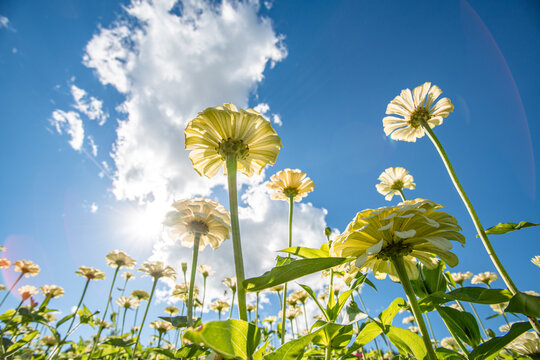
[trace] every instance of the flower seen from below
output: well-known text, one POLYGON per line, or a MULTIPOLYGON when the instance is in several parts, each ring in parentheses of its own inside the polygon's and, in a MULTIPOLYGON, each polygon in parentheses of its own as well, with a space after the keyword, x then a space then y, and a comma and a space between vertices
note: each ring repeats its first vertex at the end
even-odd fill
POLYGON ((491 282, 492 282, 498 279, 498 274, 490 272, 483 272, 472 277, 471 283, 474 284, 480 284, 482 283, 489 286, 491 282))
POLYGON ((402 189, 415 189, 416 185, 413 178, 405 168, 401 167, 391 167, 386 169, 379 177, 378 180, 382 182, 376 184, 376 188, 378 192, 384 196, 386 201, 391 201, 394 195, 398 195, 402 194, 402 189))
POLYGON ((447 349, 455 351, 459 351, 460 349, 458 344, 456 340, 452 337, 446 337, 441 340, 441 346, 447 349))
POLYGON ((11 264, 11 261, 5 258, 0 258, 0 269, 2 268, 6 269, 4 268, 9 268, 11 264))
POLYGON ((134 308, 138 308, 140 304, 140 302, 138 299, 129 297, 122 296, 116 300, 116 303, 121 307, 127 309, 134 308))
POLYGON ((508 347, 510 349, 515 351, 519 354, 526 356, 529 356, 535 359, 540 355, 540 337, 536 333, 531 331, 521 335, 512 342, 508 347))
POLYGON ((51 298, 57 298, 62 296, 66 293, 62 287, 55 285, 44 285, 40 287, 40 289, 44 296, 51 298))
POLYGON ((113 267, 119 267, 132 268, 136 265, 136 261, 128 255, 123 251, 118 249, 112 251, 107 254, 105 258, 107 261, 107 265, 113 267))
POLYGON ((416 320, 415 320, 414 316, 407 316, 409 317, 405 317, 402 321, 403 324, 408 324, 415 323, 416 320))
POLYGON ((160 261, 155 261, 151 262, 149 261, 145 261, 138 270, 144 273, 142 276, 150 276, 157 280, 164 277, 169 278, 176 281, 176 274, 174 269, 160 261))
POLYGON ((135 278, 135 274, 134 276, 131 272, 123 272, 121 275, 121 277, 125 279, 127 281, 131 280, 135 278))
POLYGON ((172 316, 173 316, 179 313, 179 311, 178 307, 174 306, 167 306, 164 310, 164 312, 172 316))
MULTIPOLYGON (((176 284, 172 292, 172 296, 180 300, 187 300, 188 298, 190 283, 188 282, 186 283, 176 284)), ((193 296, 195 297, 199 294, 199 290, 197 286, 197 285, 194 285, 193 296)))
POLYGON ((168 228, 170 237, 175 240, 179 240, 182 245, 188 247, 193 247, 196 234, 200 234, 200 250, 204 249, 206 245, 210 245, 214 249, 218 248, 229 236, 231 229, 229 212, 220 204, 211 200, 204 198, 195 198, 193 199, 177 201, 172 204, 175 210, 167 213, 164 223, 168 228))
POLYGON ((199 113, 197 117, 189 122, 185 130, 185 148, 191 151, 189 155, 195 170, 201 175, 212 179, 222 166, 226 172, 225 162, 228 155, 232 155, 236 157, 239 171, 248 176, 260 173, 265 166, 274 164, 282 146, 280 139, 270 122, 265 119, 257 112, 252 109, 245 110, 236 108, 234 104, 227 103, 222 106, 210 107, 199 113))
POLYGON ((229 307, 230 309, 230 304, 227 302, 223 300, 215 300, 209 304, 209 307, 210 309, 219 313, 225 312, 229 307))
POLYGON ((30 285, 26 285, 19 288, 18 287, 18 291, 21 297, 21 300, 24 301, 39 293, 39 290, 35 287, 30 285))
POLYGON ((532 263, 540 268, 540 255, 536 255, 538 256, 533 257, 531 260, 532 263))
POLYGON ((403 202, 395 206, 367 209, 359 212, 343 233, 332 244, 331 253, 343 257, 355 257, 356 261, 351 264, 351 271, 357 271, 354 267, 362 269, 371 268, 376 278, 384 279, 388 273, 393 281, 399 280, 396 270, 391 260, 396 257, 402 257, 409 279, 418 279, 418 270, 416 265, 417 259, 430 269, 437 267, 437 255, 451 267, 458 265, 458 257, 449 251, 453 247, 451 241, 457 241, 464 244, 466 238, 457 231, 461 230, 454 217, 440 210, 443 206, 424 199, 416 199, 403 202))
POLYGON ((231 291, 235 292, 236 290, 237 284, 237 280, 235 276, 233 277, 225 277, 224 281, 223 279, 223 284, 230 288, 231 290, 231 291))
POLYGON ((140 301, 144 300, 145 301, 149 299, 150 295, 149 293, 144 290, 135 290, 131 292, 130 296, 140 301))
POLYGON ((89 280, 104 280, 105 278, 105 273, 102 271, 98 269, 91 267, 84 266, 80 266, 78 270, 75 273, 80 276, 86 277, 89 280))
POLYGON ((202 275, 205 278, 211 275, 215 274, 215 271, 210 270, 212 269, 211 266, 207 265, 200 265, 197 267, 197 271, 199 271, 202 275))
POLYGON ((383 118, 383 122, 385 134, 390 136, 393 140, 401 140, 411 142, 415 142, 417 138, 423 137, 425 133, 423 126, 428 126, 432 128, 443 123, 443 118, 448 116, 455 109, 449 98, 442 98, 435 103, 436 99, 443 93, 438 86, 432 85, 429 81, 422 85, 417 87, 412 91, 409 89, 405 89, 388 104, 386 114, 392 116, 387 116, 383 118))
POLYGON ((460 285, 463 285, 463 282, 469 279, 474 275, 470 272, 461 273, 463 272, 458 272, 456 273, 451 273, 452 278, 454 282, 460 285))
POLYGON ((25 276, 26 277, 34 276, 38 275, 40 271, 40 267, 36 264, 29 260, 19 260, 14 262, 14 271, 19 272, 25 276))
POLYGON ((158 332, 163 333, 164 333, 173 329, 174 328, 171 323, 164 321, 154 321, 149 323, 149 325, 157 330, 158 332))
POLYGON ((299 202, 304 197, 314 190, 314 183, 305 173, 298 169, 284 169, 271 176, 270 181, 266 183, 267 188, 276 191, 271 194, 271 199, 289 201, 292 197, 294 202, 299 202))

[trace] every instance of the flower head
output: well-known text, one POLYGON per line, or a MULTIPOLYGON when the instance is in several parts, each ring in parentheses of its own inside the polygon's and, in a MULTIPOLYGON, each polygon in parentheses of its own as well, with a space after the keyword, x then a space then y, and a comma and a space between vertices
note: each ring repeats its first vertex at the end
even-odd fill
POLYGON ((131 292, 130 296, 140 301, 144 300, 148 300, 150 296, 149 293, 143 290, 135 290, 131 292))
POLYGON ((275 316, 267 316, 263 321, 263 322, 267 322, 271 324, 277 321, 277 317, 275 316))
POLYGON ((277 286, 270 287, 268 290, 272 292, 280 292, 284 290, 284 285, 275 285, 277 286))
POLYGON ((405 168, 401 167, 391 167, 386 169, 378 178, 381 182, 375 186, 378 192, 384 196, 386 201, 391 201, 394 195, 400 195, 401 191, 405 188, 410 190, 415 189, 416 185, 413 178, 405 168))
POLYGON ((456 266, 458 262, 458 257, 449 251, 452 247, 451 241, 465 242, 464 236, 458 232, 460 228, 455 218, 440 210, 443 206, 422 198, 403 202, 395 206, 364 210, 359 212, 343 233, 332 244, 331 253, 342 257, 357 257, 356 261, 351 264, 351 271, 357 271, 353 268, 371 268, 376 278, 384 279, 388 273, 393 281, 399 280, 396 270, 390 259, 402 256, 409 279, 415 279, 419 276, 416 264, 416 258, 431 270, 437 266, 436 256, 440 257, 450 266, 456 266))
POLYGON ((509 349, 513 350, 522 355, 531 355, 538 356, 540 353, 540 337, 534 332, 528 332, 521 335, 512 342, 508 347, 509 349))
POLYGON ((154 321, 149 323, 149 325, 157 330, 161 333, 164 333, 174 328, 171 323, 164 321, 154 321))
POLYGON ((172 205, 176 210, 168 213, 164 222, 165 225, 169 227, 169 234, 171 238, 179 240, 183 246, 189 247, 193 247, 195 235, 200 233, 200 250, 204 249, 206 245, 210 245, 214 249, 218 248, 229 236, 231 229, 229 212, 220 204, 211 200, 204 198, 195 198, 195 199, 176 201, 172 205))
POLYGON ((62 296, 66 293, 62 287, 55 285, 42 285, 40 289, 42 292, 44 296, 51 298, 57 298, 62 296))
POLYGON ((55 337, 53 336, 43 336, 40 340, 41 344, 42 344, 47 347, 51 347, 56 345, 57 343, 57 341, 55 337))
POLYGON ((297 302, 301 303, 305 303, 308 298, 309 298, 309 294, 303 289, 299 289, 299 290, 294 291, 290 296, 294 298, 297 302))
POLYGON ((24 301, 39 293, 39 290, 35 287, 30 285, 26 285, 19 288, 18 289, 19 294, 21 295, 22 301, 24 301))
POLYGON ((443 123, 443 118, 448 116, 454 109, 449 98, 443 98, 435 103, 435 100, 441 95, 442 90, 435 85, 431 86, 431 82, 427 82, 422 85, 415 88, 412 93, 410 89, 405 89, 388 104, 386 112, 387 115, 399 115, 397 116, 386 116, 383 120, 384 129, 386 136, 390 135, 393 140, 401 140, 411 142, 415 142, 417 138, 423 137, 425 133, 423 126, 429 125, 432 128, 443 123))
POLYGON ((152 276, 155 281, 163 277, 167 277, 173 280, 177 279, 176 278, 176 274, 174 269, 160 261, 152 261, 154 262, 145 261, 138 270, 144 273, 142 276, 152 276))
POLYGON ((492 282, 498 279, 498 275, 496 273, 488 272, 483 272, 472 277, 471 283, 474 284, 478 284, 482 283, 486 285, 488 285, 492 282))
POLYGON ((259 174, 265 166, 274 164, 282 146, 280 138, 272 127, 270 122, 266 120, 257 112, 252 109, 244 110, 238 110, 234 104, 227 103, 222 106, 210 107, 199 113, 197 117, 189 122, 185 130, 185 148, 191 151, 189 155, 195 169, 200 174, 212 179, 224 164, 228 155, 233 155, 237 158, 238 170, 250 177, 255 173, 259 174))
POLYGON ((531 260, 532 263, 540 268, 540 255, 536 255, 538 256, 533 257, 531 260))
POLYGON ((415 323, 416 321, 414 317, 415 316, 407 316, 409 317, 405 317, 402 321, 403 324, 408 324, 415 323))
POLYGON ((247 304, 246 306, 246 310, 249 312, 254 311, 258 308, 257 307, 255 304, 247 304))
POLYGON ((222 312, 226 311, 229 307, 230 309, 230 304, 227 302, 223 300, 216 300, 212 302, 211 302, 209 306, 210 309, 215 311, 219 313, 222 312))
MULTIPOLYGON (((286 310, 285 314, 285 318, 291 320, 292 320, 299 316, 303 314, 300 308, 292 307, 293 308, 289 307, 286 310)), ((279 317, 281 318, 283 315, 282 311, 279 312, 279 317)))
POLYGON ((237 281, 236 276, 232 276, 234 277, 225 277, 224 281, 223 279, 223 284, 230 288, 231 290, 231 291, 235 292, 237 287, 237 281))
POLYGON ((14 262, 14 271, 19 272, 21 272, 26 277, 34 276, 38 275, 40 271, 40 267, 36 264, 31 261, 23 260, 19 260, 14 262))
POLYGON ((179 313, 179 308, 175 306, 167 306, 164 310, 164 312, 172 316, 173 316, 179 313))
MULTIPOLYGON (((176 284, 172 292, 172 296, 180 300, 184 300, 188 299, 190 283, 188 282, 186 283, 176 284)), ((199 291, 197 285, 194 285, 193 293, 195 298, 198 295, 199 291)))
POLYGON ((216 274, 214 273, 216 272, 211 270, 211 266, 207 265, 200 265, 197 267, 197 271, 199 271, 202 275, 205 278, 211 275, 216 274))
POLYGON ((467 280, 473 276, 474 275, 470 272, 461 273, 463 272, 458 272, 456 273, 451 273, 451 274, 453 281, 460 285, 462 285, 465 280, 467 280))
POLYGON ((271 194, 271 199, 278 200, 283 200, 288 201, 291 197, 296 202, 300 202, 302 198, 307 196, 309 192, 312 192, 314 188, 314 183, 305 173, 298 169, 284 169, 271 176, 270 181, 265 184, 270 189, 277 191, 271 194))
POLYGON ((124 309, 134 308, 138 308, 140 304, 140 302, 138 299, 129 297, 122 296, 116 300, 116 303, 121 307, 126 308, 124 309))
POLYGON ((420 330, 419 327, 415 326, 410 326, 409 325, 408 330, 417 334, 420 334, 420 330))
POLYGON ((107 254, 105 258, 107 261, 107 265, 112 267, 116 267, 121 268, 119 267, 133 268, 137 262, 123 251, 117 249, 112 251, 107 254))
POLYGON ((134 275, 130 272, 124 272, 121 274, 122 278, 123 278, 127 281, 131 280, 136 277, 134 276, 136 275, 134 275))
POLYGON ((441 346, 447 349, 457 351, 460 349, 458 344, 456 340, 452 337, 446 337, 441 340, 441 346))
POLYGON ((93 267, 80 266, 78 270, 75 273, 80 276, 86 277, 89 280, 104 280, 105 278, 105 274, 101 270, 93 268, 93 267))
POLYGON ((0 258, 0 268, 9 268, 10 264, 11 266, 11 261, 5 258, 0 258))

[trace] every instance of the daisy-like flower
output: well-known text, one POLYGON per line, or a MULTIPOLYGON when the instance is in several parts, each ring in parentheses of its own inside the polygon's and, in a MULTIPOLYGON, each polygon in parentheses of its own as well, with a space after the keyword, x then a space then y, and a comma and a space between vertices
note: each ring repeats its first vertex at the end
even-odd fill
POLYGON ((284 169, 271 176, 270 181, 265 184, 269 189, 277 191, 271 194, 271 199, 276 200, 283 200, 288 201, 292 198, 294 202, 299 202, 304 197, 314 190, 314 183, 305 173, 298 169, 284 169))
POLYGON ((55 285, 44 285, 40 287, 40 289, 44 296, 51 298, 57 298, 62 296, 66 293, 62 287, 55 285))
MULTIPOLYGON (((290 308, 287 308, 285 314, 285 318, 291 320, 295 319, 295 318, 300 316, 303 314, 301 309, 299 308, 294 307, 292 308, 288 307, 290 308)), ((279 312, 279 316, 281 319, 282 315, 282 311, 279 312)))
POLYGON ((478 284, 482 283, 489 286, 490 283, 498 279, 498 274, 490 272, 483 272, 472 277, 471 283, 474 284, 478 284))
POLYGON ((414 316, 407 316, 409 317, 405 317, 402 321, 403 324, 410 324, 415 322, 415 320, 414 316))
POLYGON ((211 107, 199 113, 197 117, 189 122, 185 130, 185 148, 191 151, 189 155, 195 170, 201 175, 210 178, 214 177, 222 166, 226 172, 225 160, 228 155, 235 155, 238 165, 238 170, 248 176, 252 176, 254 173, 259 174, 265 166, 274 164, 282 146, 280 139, 270 122, 266 120, 257 112, 252 109, 244 110, 238 110, 234 104, 227 103, 222 106, 211 107))
POLYGON ((134 276, 136 275, 134 275, 130 272, 124 272, 121 274, 122 278, 123 278, 127 281, 131 280, 136 277, 134 276))
POLYGON ((534 332, 528 332, 521 335, 512 342, 508 347, 509 349, 513 350, 522 355, 529 356, 533 358, 537 358, 540 354, 540 337, 534 332))
POLYGON ((270 324, 271 325, 275 322, 277 321, 277 317, 275 316, 268 316, 262 321, 265 322, 266 322, 270 324))
POLYGON ((149 293, 143 290, 135 290, 131 292, 130 296, 140 301, 144 301, 148 300, 150 296, 149 293))
POLYGON ((107 254, 105 258, 107 261, 107 265, 113 267, 120 267, 133 268, 137 262, 123 251, 118 249, 112 251, 107 254))
POLYGON ((84 266, 80 266, 78 270, 75 273, 80 276, 86 277, 89 280, 104 280, 105 278, 105 273, 102 271, 98 269, 91 267, 84 266))
POLYGON ((164 223, 169 229, 169 236, 173 239, 178 239, 184 247, 193 247, 196 234, 200 234, 200 241, 199 250, 204 249, 206 245, 210 245, 214 249, 218 248, 229 236, 231 229, 229 212, 220 204, 211 200, 204 198, 196 198, 192 199, 177 201, 171 205, 177 210, 167 213, 164 223))
POLYGON ((99 318, 95 318, 94 320, 95 324, 99 327, 102 327, 104 329, 111 328, 112 326, 112 324, 99 318))
POLYGON ((506 307, 508 306, 509 302, 502 302, 504 303, 494 304, 490 304, 491 309, 495 312, 499 314, 503 314, 506 307))
POLYGON ((532 263, 540 268, 540 255, 536 255, 538 256, 533 257, 531 260, 532 263))
POLYGON ((290 296, 295 298, 297 302, 301 303, 305 303, 308 298, 309 298, 309 294, 303 289, 299 289, 299 290, 294 291, 290 296))
POLYGON ((269 291, 274 292, 280 292, 284 290, 284 285, 278 285, 274 286, 268 289, 269 291))
POLYGON ((19 260, 14 262, 14 271, 19 272, 20 272, 26 277, 34 276, 38 275, 40 271, 40 267, 36 264, 31 261, 23 260, 19 260))
MULTIPOLYGON (((188 297, 190 283, 183 283, 179 284, 176 284, 172 292, 172 296, 180 300, 186 300, 188 297)), ((195 297, 199 294, 199 290, 197 286, 198 285, 194 285, 194 291, 193 289, 194 297, 195 297)))
POLYGON ((160 333, 164 333, 170 330, 174 329, 174 328, 171 323, 164 321, 152 321, 154 322, 150 322, 150 326, 154 328, 160 332, 160 333))
POLYGON ((363 269, 371 268, 376 278, 384 279, 388 273, 393 281, 398 281, 399 277, 391 260, 398 257, 402 257, 409 279, 418 279, 418 270, 416 264, 416 258, 428 268, 433 270, 437 265, 436 255, 444 260, 451 268, 458 264, 458 257, 449 251, 452 247, 451 241, 457 241, 464 244, 466 238, 458 232, 460 228, 455 218, 440 210, 443 206, 424 199, 416 199, 403 202, 395 206, 360 211, 344 232, 334 242, 331 249, 331 253, 343 257, 357 257, 356 261, 351 264, 351 271, 355 271, 354 267, 363 269))
POLYGON ((235 276, 231 277, 225 277, 222 283, 231 289, 231 291, 235 292, 237 287, 237 280, 235 276))
POLYGON ((219 313, 225 312, 230 306, 231 305, 227 302, 223 300, 215 300, 209 304, 209 307, 210 309, 219 313))
POLYGON ((43 313, 43 317, 50 323, 53 322, 57 320, 57 318, 54 314, 50 313, 45 313, 44 315, 43 313))
POLYGON ((134 308, 138 308, 140 304, 140 300, 139 300, 135 298, 127 297, 124 296, 117 299, 116 302, 119 306, 125 308, 125 309, 134 308))
POLYGON ((324 292, 323 292, 319 294, 318 294, 317 298, 321 301, 325 303, 328 298, 328 293, 324 292))
POLYGON ((423 126, 428 126, 432 128, 443 123, 443 118, 448 116, 455 109, 449 98, 443 98, 435 103, 436 99, 442 94, 442 90, 428 81, 422 85, 415 88, 412 93, 410 89, 402 90, 400 95, 395 97, 387 106, 386 114, 391 116, 387 116, 383 118, 384 131, 387 136, 390 135, 393 140, 401 140, 411 142, 415 142, 417 138, 423 137, 425 133, 423 126))
POLYGON ((11 261, 5 258, 0 258, 0 268, 9 268, 10 264, 11 266, 11 261))
POLYGON ((210 270, 212 269, 211 266, 207 265, 200 265, 197 267, 197 271, 199 271, 202 275, 205 278, 211 275, 215 274, 215 271, 210 270))
POLYGON ((147 261, 140 266, 142 267, 137 270, 143 272, 143 276, 152 276, 156 280, 161 279, 159 278, 166 277, 176 281, 176 274, 174 269, 160 261, 155 261, 151 262, 147 261))
POLYGON ((415 326, 409 326, 408 329, 409 330, 414 333, 419 334, 420 334, 420 330, 419 327, 415 326))
POLYGON ((22 299, 22 301, 24 301, 39 293, 39 290, 35 287, 30 285, 26 285, 19 288, 18 287, 18 291, 22 299))
POLYGON ((255 304, 248 304, 247 303, 246 308, 248 312, 255 311, 257 308, 255 304))
POLYGON ((416 185, 413 178, 405 168, 401 167, 390 167, 380 174, 378 180, 382 182, 376 184, 376 188, 378 192, 384 196, 386 201, 391 201, 394 195, 402 195, 402 189, 415 189, 416 185))
POLYGON ((450 350, 457 351, 460 349, 458 344, 454 338, 452 337, 446 337, 441 340, 441 346, 445 348, 450 350))
POLYGON ((53 336, 44 336, 40 339, 40 343, 44 346, 49 347, 55 346, 57 343, 57 341, 55 337, 53 336))
POLYGON ((469 279, 474 275, 470 272, 461 273, 463 272, 458 272, 456 273, 451 273, 452 278, 454 282, 460 285, 463 285, 463 282, 469 279))
POLYGON ((179 313, 179 311, 178 307, 174 306, 167 306, 164 310, 164 312, 172 316, 173 316, 179 313))

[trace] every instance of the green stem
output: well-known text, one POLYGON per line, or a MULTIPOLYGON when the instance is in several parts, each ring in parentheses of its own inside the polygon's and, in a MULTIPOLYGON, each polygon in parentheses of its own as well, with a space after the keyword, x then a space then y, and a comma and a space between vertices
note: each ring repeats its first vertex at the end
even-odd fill
POLYGON ((399 195, 401 196, 402 201, 406 201, 406 199, 402 190, 402 189, 397 190, 399 191, 399 195))
POLYGON ((159 331, 159 334, 157 347, 160 348, 160 347, 162 336, 163 335, 161 331, 159 331))
POLYGON ((413 314, 420 329, 424 343, 425 344, 429 359, 433 360, 437 360, 424 320, 414 292, 408 276, 403 262, 403 258, 399 256, 394 256, 391 260, 395 268, 400 281, 409 301, 413 314))
POLYGON ((306 331, 309 331, 309 329, 307 317, 305 305, 305 302, 302 302, 303 311, 304 313, 305 325, 306 331))
POLYGON ((295 335, 294 330, 294 325, 292 317, 291 319, 288 320, 290 320, 291 328, 292 337, 294 340, 295 335))
POLYGON ((200 241, 201 234, 197 232, 194 237, 193 253, 192 260, 192 264, 190 278, 189 291, 187 309, 187 324, 190 328, 192 326, 193 318, 193 295, 194 291, 196 270, 197 264, 200 241))
MULTIPOLYGON (((236 292, 234 291, 232 291, 232 298, 230 310, 229 315, 229 319, 233 318, 232 317, 233 310, 234 306, 235 296, 236 292)), ((246 320, 244 321, 247 321, 247 317, 246 320)))
POLYGON ((256 312, 255 325, 258 326, 259 316, 259 292, 256 292, 256 312))
POLYGON ((155 290, 158 280, 159 279, 155 278, 154 279, 149 299, 148 300, 147 307, 146 307, 142 322, 139 330, 135 344, 133 349, 132 358, 134 358, 140 338, 145 321, 155 290))
POLYGON ((16 285, 20 280, 24 274, 22 272, 12 285, 9 290, 9 291, 6 292, 6 294, 0 303, 0 308, 3 305, 7 298, 9 296, 16 285))
MULTIPOLYGON (((282 334, 281 339, 282 346, 285 342, 285 333, 286 311, 286 305, 287 289, 288 285, 286 282, 284 285, 283 299, 281 303, 282 311, 281 334, 282 334)), ((294 204, 294 198, 292 195, 289 199, 289 221, 288 228, 289 232, 288 241, 288 248, 292 247, 292 224, 294 204)), ((288 258, 290 258, 290 254, 288 254, 288 258)))
MULTIPOLYGON (((468 358, 469 352, 463 343, 459 338, 454 332, 452 329, 447 323, 444 318, 444 317, 441 316, 445 325, 449 331, 451 335, 454 339, 465 355, 466 355, 468 358)), ((440 312, 438 308, 437 307, 437 311, 440 312)))
POLYGON ((280 291, 277 291, 277 295, 280 303, 280 308, 282 308, 282 299, 280 291))
POLYGON ((434 334, 434 332, 429 318, 428 313, 425 313, 425 315, 427 322, 431 335, 432 338, 436 345, 438 342, 434 334))
POLYGON ((100 336, 104 327, 104 324, 108 309, 112 299, 112 293, 117 275, 120 269, 120 266, 117 266, 115 271, 109 292, 108 299, 105 310, 102 317, 98 332, 94 340, 92 348, 88 357, 90 360, 94 352, 98 342, 99 342, 100 336))
POLYGON ((328 345, 325 350, 325 360, 331 360, 332 358, 332 349, 330 345, 328 345))
POLYGON ((238 306, 239 316, 241 320, 247 321, 246 296, 243 284, 244 278, 244 268, 241 244, 238 214, 237 189, 237 183, 236 179, 237 175, 237 160, 235 154, 228 154, 226 157, 226 162, 228 182, 230 212, 231 214, 231 222, 235 267, 237 280, 238 306))
POLYGON ((125 320, 127 312, 127 308, 124 307, 124 312, 122 320, 121 332, 120 335, 123 335, 125 320))
POLYGON ((202 321, 204 305, 205 301, 206 291, 206 281, 207 277, 205 276, 203 276, 203 293, 201 309, 200 313, 201 321, 202 321))
POLYGON ((136 322, 138 314, 139 307, 137 307, 135 312, 133 324, 132 328, 133 327, 137 326, 136 325, 136 322))

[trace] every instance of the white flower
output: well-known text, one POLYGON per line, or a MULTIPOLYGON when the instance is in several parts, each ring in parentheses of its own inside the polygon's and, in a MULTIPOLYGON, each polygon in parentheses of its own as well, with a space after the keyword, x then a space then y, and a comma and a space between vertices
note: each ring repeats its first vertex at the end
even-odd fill
POLYGON ((391 201, 394 195, 400 195, 403 188, 410 189, 415 189, 416 185, 413 178, 405 168, 401 167, 391 167, 386 169, 378 178, 381 182, 375 186, 378 192, 384 196, 386 201, 391 201))

